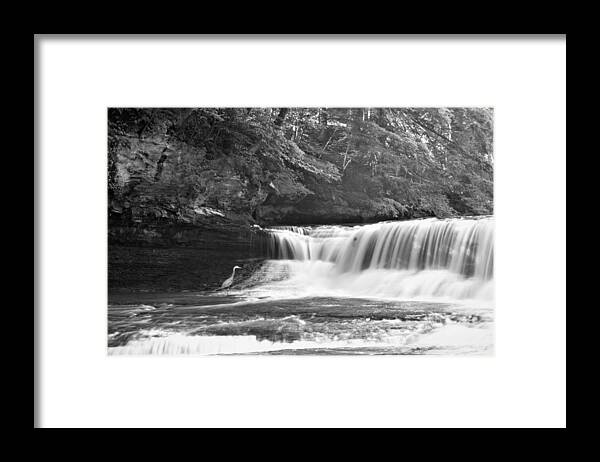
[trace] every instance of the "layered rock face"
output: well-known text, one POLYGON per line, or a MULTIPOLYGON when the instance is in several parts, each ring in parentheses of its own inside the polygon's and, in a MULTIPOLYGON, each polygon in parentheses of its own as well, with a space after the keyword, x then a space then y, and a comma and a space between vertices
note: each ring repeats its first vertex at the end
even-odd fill
POLYGON ((114 223, 138 223, 159 222, 203 225, 217 216, 239 224, 306 223, 331 223, 373 221, 393 218, 423 216, 417 211, 412 212, 394 200, 387 198, 371 198, 360 182, 347 175, 343 177, 334 164, 304 153, 291 140, 286 143, 292 154, 287 158, 257 148, 243 149, 225 156, 215 157, 205 150, 180 141, 166 141, 164 137, 153 136, 140 139, 128 133, 115 136, 117 146, 113 152, 115 174, 114 179, 118 195, 112 194, 109 205, 109 216, 114 223))
POLYGON ((144 224, 139 226, 126 226, 114 225, 109 228, 108 267, 109 297, 122 291, 178 291, 182 290, 197 291, 217 289, 223 280, 229 276, 234 265, 243 267, 237 273, 237 277, 243 278, 251 274, 253 270, 262 260, 265 254, 265 245, 264 232, 260 229, 233 224, 222 219, 210 223, 206 222, 203 226, 191 225, 144 224))

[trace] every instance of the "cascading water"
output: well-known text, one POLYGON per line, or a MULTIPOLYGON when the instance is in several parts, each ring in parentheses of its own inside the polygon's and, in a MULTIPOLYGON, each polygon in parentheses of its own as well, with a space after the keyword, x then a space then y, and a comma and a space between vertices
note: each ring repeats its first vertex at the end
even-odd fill
POLYGON ((493 254, 494 226, 493 217, 444 219, 433 219, 378 223, 358 226, 281 227, 269 229, 268 257, 280 261, 271 262, 263 272, 263 277, 273 279, 273 272, 283 273, 306 289, 326 289, 324 294, 342 291, 351 296, 369 296, 399 298, 438 297, 489 300, 493 297, 493 254))
POLYGON ((269 354, 348 354, 489 354, 493 347, 493 259, 494 225, 493 217, 429 219, 350 226, 282 226, 268 229, 266 250, 269 259, 256 269, 249 278, 226 293, 186 295, 189 304, 115 305, 109 308, 109 354, 164 354, 189 355, 254 353, 269 354))

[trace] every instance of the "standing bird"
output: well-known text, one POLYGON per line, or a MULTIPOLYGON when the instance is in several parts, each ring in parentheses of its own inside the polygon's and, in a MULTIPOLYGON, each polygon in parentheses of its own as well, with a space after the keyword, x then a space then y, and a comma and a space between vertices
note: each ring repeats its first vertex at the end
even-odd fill
POLYGON ((221 289, 227 289, 232 285, 234 278, 236 269, 241 269, 241 267, 236 265, 236 266, 233 267, 232 275, 223 282, 221 286, 221 289))

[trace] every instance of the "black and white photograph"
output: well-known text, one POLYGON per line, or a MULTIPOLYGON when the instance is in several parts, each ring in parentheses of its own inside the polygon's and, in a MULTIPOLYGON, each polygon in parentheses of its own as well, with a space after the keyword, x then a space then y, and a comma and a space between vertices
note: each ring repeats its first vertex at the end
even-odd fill
POLYGON ((494 342, 493 108, 329 108, 325 107, 235 108, 108 108, 108 355, 337 354, 492 355, 494 342))
POLYGON ((34 34, 34 428, 566 428, 566 34, 34 34))

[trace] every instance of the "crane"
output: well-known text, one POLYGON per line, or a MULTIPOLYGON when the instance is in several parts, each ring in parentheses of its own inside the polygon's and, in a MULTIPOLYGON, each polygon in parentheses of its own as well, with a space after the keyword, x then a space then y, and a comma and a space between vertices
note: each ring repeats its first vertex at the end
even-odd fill
POLYGON ((232 285, 234 278, 236 269, 241 269, 241 267, 236 265, 236 266, 233 267, 232 275, 223 282, 221 286, 221 289, 230 289, 228 288, 232 285))

